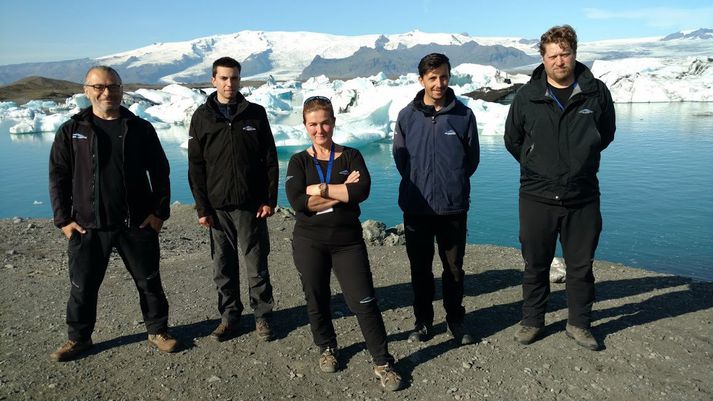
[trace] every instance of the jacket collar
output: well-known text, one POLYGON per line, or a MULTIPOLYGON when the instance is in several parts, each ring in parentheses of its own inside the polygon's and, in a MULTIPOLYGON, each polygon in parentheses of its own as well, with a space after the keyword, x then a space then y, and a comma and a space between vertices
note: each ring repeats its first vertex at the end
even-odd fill
MULTIPOLYGON (((222 112, 218 110, 217 99, 217 92, 212 92, 208 97, 205 103, 206 109, 213 113, 215 116, 216 121, 224 119, 222 112)), ((233 119, 242 112, 248 107, 249 103, 245 97, 239 92, 238 92, 235 99, 236 109, 232 117, 233 119)))
MULTIPOLYGON (((71 118, 79 123, 86 124, 91 124, 94 117, 91 106, 83 109, 78 113, 72 116, 71 118)), ((123 106, 120 106, 120 119, 124 120, 128 120, 138 118, 137 116, 128 109, 123 106)))
POLYGON ((430 105, 424 105, 423 100, 425 93, 425 89, 420 90, 416 95, 412 103, 414 109, 423 113, 428 116, 434 116, 439 114, 443 114, 448 112, 454 108, 457 100, 453 90, 449 87, 446 92, 446 97, 444 106, 438 111, 436 111, 434 106, 430 105))
MULTIPOLYGON (((544 68, 544 64, 540 64, 532 73, 530 81, 523 89, 530 100, 540 100, 549 99, 547 92, 547 76, 544 68)), ((580 93, 585 94, 591 93, 596 91, 596 81, 589 68, 585 65, 577 61, 575 65, 575 80, 577 84, 573 92, 573 96, 580 93)))

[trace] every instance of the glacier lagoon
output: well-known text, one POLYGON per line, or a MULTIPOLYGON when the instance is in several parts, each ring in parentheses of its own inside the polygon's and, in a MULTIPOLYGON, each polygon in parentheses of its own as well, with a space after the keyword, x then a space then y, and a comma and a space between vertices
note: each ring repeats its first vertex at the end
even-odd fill
MULTIPOLYGON (((661 272, 713 281, 713 103, 616 104, 618 126, 615 141, 603 154, 600 174, 604 228, 596 258, 661 272)), ((500 136, 481 135, 481 165, 472 179, 472 204, 469 219, 468 242, 518 247, 517 196, 519 167, 505 150, 500 136)), ((48 154, 54 134, 9 134, 11 120, 0 120, 0 165, 4 173, 0 177, 0 185, 6 195, 0 198, 0 219, 16 216, 51 218, 47 179, 48 154)), ((401 213, 396 203, 399 177, 392 163, 389 142, 376 142, 360 146, 369 167, 373 182, 371 196, 362 206, 362 220, 375 219, 392 226, 401 222, 401 213)), ((172 200, 192 204, 186 176, 186 153, 179 145, 187 138, 186 127, 174 126, 159 133, 171 165, 172 200)), ((300 148, 281 148, 279 152, 281 172, 283 176, 290 154, 300 148)), ((281 182, 279 204, 287 205, 281 182)))

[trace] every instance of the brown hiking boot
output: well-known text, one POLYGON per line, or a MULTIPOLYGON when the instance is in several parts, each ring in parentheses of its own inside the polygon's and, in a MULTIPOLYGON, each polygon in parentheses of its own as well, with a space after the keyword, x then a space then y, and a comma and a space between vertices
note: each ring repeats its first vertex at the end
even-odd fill
POLYGON ((176 339, 166 332, 161 332, 163 333, 151 334, 148 335, 148 342, 154 346, 158 349, 163 352, 170 353, 175 352, 178 347, 178 342, 176 339))
POLYGON ((273 338, 273 332, 267 319, 261 318, 256 319, 256 333, 259 339, 266 341, 271 341, 273 338))
POLYGON ((54 352, 50 356, 51 360, 58 362, 62 362, 67 361, 74 359, 79 356, 84 352, 92 348, 93 344, 90 338, 89 340, 83 341, 68 340, 64 343, 54 352))
POLYGON ((225 341, 237 335, 238 331, 237 326, 229 326, 221 322, 214 330, 210 335, 214 340, 221 342, 225 341))
POLYGON ((537 327, 521 325, 515 334, 514 339, 521 344, 528 345, 536 341, 542 333, 544 329, 541 327, 537 327))
POLYGON ((575 340, 577 344, 587 349, 595 351, 599 349, 599 344, 592 334, 590 330, 573 326, 568 323, 566 327, 566 335, 571 338, 575 340))
POLYGON ((339 365, 337 360, 338 352, 336 348, 327 347, 322 353, 319 359, 319 367, 322 372, 329 373, 335 373, 338 369, 339 365))
POLYGON ((376 376, 380 379, 381 386, 388 391, 396 391, 401 389, 402 383, 402 379, 400 375, 394 370, 392 365, 388 363, 384 365, 378 365, 374 367, 374 372, 376 376))

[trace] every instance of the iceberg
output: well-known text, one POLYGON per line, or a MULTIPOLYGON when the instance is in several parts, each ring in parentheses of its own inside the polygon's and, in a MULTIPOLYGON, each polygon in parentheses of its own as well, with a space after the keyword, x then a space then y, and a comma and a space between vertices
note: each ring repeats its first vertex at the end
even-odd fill
MULTIPOLYGON (((390 140, 398 114, 422 88, 415 72, 392 79, 381 73, 372 76, 343 80, 331 80, 324 75, 310 78, 304 82, 292 81, 279 82, 271 79, 261 86, 241 88, 247 99, 266 108, 277 147, 305 146, 310 142, 302 124, 302 102, 310 96, 319 95, 329 97, 335 109, 336 118, 335 141, 352 146, 359 146, 370 142, 390 140)), ((647 57, 595 61, 591 71, 608 85, 616 102, 713 101, 713 58, 696 56, 660 58, 647 57)), ((123 94, 122 103, 137 115, 150 121, 163 139, 185 148, 187 144, 186 128, 193 113, 215 89, 196 90, 177 84, 171 84, 159 89, 141 89, 123 94)), ((450 85, 457 97, 475 112, 480 137, 494 139, 502 135, 509 106, 470 98, 465 94, 484 89, 506 89, 525 82, 530 78, 523 74, 510 74, 487 65, 459 64, 452 69, 450 85)), ((37 100, 19 106, 12 102, 0 102, 0 118, 12 120, 10 132, 14 134, 55 131, 65 121, 82 108, 90 105, 89 100, 81 93, 68 98, 63 104, 37 100)))
POLYGON ((592 73, 609 86, 614 102, 625 103, 672 102, 687 101, 706 102, 713 101, 713 58, 692 57, 684 58, 631 58, 612 61, 596 60, 592 67, 592 73))

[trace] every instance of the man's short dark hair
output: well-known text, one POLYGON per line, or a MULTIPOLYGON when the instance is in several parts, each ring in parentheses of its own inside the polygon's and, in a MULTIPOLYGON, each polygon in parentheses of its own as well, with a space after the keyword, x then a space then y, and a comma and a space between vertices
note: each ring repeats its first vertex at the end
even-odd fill
POLYGON ((448 72, 450 77, 451 65, 449 59, 444 54, 436 53, 432 53, 423 57, 420 61, 418 67, 419 76, 422 77, 430 71, 438 68, 445 64, 448 66, 448 72))
POLYGON ((577 34, 572 26, 566 24, 561 26, 554 26, 541 35, 540 41, 538 45, 540 54, 543 57, 545 53, 545 46, 551 43, 555 43, 561 46, 565 43, 567 43, 575 55, 577 51, 577 34))
POLYGON ((212 66, 212 77, 215 77, 217 72, 217 67, 237 68, 239 74, 241 71, 241 67, 240 63, 236 60, 230 57, 222 57, 216 60, 215 60, 212 66))

